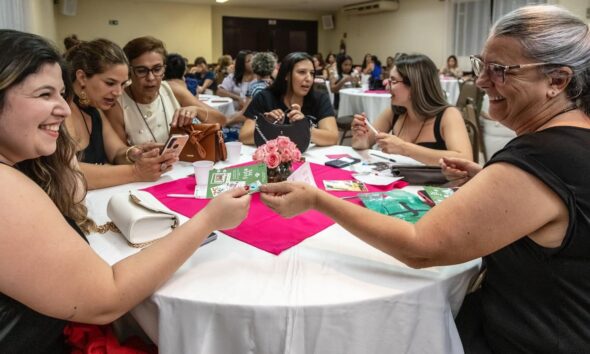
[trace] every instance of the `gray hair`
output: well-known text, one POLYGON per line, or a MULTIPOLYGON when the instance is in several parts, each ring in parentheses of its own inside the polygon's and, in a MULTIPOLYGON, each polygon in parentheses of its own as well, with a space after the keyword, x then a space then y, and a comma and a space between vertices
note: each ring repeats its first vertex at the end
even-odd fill
POLYGON ((270 52, 259 52, 254 55, 252 59, 252 63, 251 64, 253 72, 261 77, 265 77, 270 76, 275 68, 277 62, 274 54, 270 52))
POLYGON ((586 114, 590 114, 590 33, 588 25, 568 11, 558 6, 546 5, 536 5, 523 7, 511 12, 497 21, 491 31, 490 37, 499 36, 505 36, 517 39, 522 45, 527 56, 534 61, 552 64, 543 68, 544 72, 549 73, 561 66, 567 66, 574 72, 566 92, 572 101, 577 101, 577 106, 583 110, 586 114))

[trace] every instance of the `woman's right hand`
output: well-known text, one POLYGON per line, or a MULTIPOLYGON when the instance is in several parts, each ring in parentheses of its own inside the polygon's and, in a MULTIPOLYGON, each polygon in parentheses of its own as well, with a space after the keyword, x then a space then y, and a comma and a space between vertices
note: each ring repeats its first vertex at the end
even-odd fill
POLYGON ((270 122, 274 124, 280 124, 284 123, 285 114, 283 110, 279 109, 274 109, 274 110, 264 113, 264 117, 270 122))
POLYGON ((439 163, 442 169, 442 172, 449 181, 454 181, 462 179, 465 179, 465 183, 466 182, 477 174, 483 168, 478 164, 469 160, 460 158, 444 157, 440 159, 439 163))
POLYGON ((205 213, 207 220, 211 223, 214 230, 225 230, 235 228, 245 219, 248 214, 251 198, 251 197, 245 188, 235 188, 219 195, 210 201, 201 213, 205 213))
POLYGON ((160 156, 160 149, 155 148, 141 154, 140 158, 135 161, 134 166, 134 171, 139 182, 140 181, 155 181, 159 179, 162 174, 171 170, 173 165, 178 159, 178 155, 173 151, 169 151, 160 156))
POLYGON ((369 131, 368 127, 366 123, 367 118, 365 113, 364 112, 360 114, 355 114, 354 117, 351 127, 352 133, 353 133, 353 137, 358 138, 368 138, 369 135, 369 131))

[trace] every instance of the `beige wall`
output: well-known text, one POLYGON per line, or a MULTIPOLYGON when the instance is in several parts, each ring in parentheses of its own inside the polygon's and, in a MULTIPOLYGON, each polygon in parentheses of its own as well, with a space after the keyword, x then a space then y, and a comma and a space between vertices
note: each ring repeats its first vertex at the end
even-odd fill
POLYGON ((80 39, 87 40, 102 37, 112 40, 122 46, 132 39, 140 36, 151 35, 163 41, 169 52, 177 52, 190 59, 200 55, 211 59, 212 36, 211 15, 211 7, 178 3, 143 2, 128 0, 78 0, 77 14, 73 16, 65 16, 56 8, 57 35, 60 42, 67 36, 71 34, 77 34, 80 39), (113 26, 108 24, 108 20, 118 20, 119 25, 113 26))
POLYGON ((397 11, 358 16, 344 15, 339 11, 335 21, 336 27, 328 41, 333 44, 330 50, 337 51, 343 33, 347 32, 347 51, 355 63, 361 63, 365 53, 376 54, 384 64, 386 56, 392 56, 397 52, 413 52, 426 54, 438 65, 442 65, 446 57, 449 45, 448 40, 450 36, 449 22, 447 10, 448 1, 418 0, 407 1, 402 0, 397 11))
POLYGON ((315 12, 276 10, 257 8, 222 6, 213 6, 212 13, 213 37, 213 47, 212 49, 215 60, 222 55, 222 17, 226 16, 277 19, 304 20, 318 21, 318 50, 324 52, 329 47, 327 40, 330 31, 326 31, 321 28, 321 15, 325 13, 315 12))
POLYGON ((28 13, 27 24, 27 31, 40 35, 55 42, 59 41, 57 37, 53 0, 25 0, 26 11, 28 13))

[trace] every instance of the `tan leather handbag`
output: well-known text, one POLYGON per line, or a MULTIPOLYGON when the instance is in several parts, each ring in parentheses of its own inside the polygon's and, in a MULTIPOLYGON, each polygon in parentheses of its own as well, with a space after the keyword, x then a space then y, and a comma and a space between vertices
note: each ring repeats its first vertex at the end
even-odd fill
POLYGON ((220 124, 217 123, 213 124, 194 124, 182 127, 175 127, 171 129, 170 134, 188 134, 190 138, 181 152, 179 157, 181 161, 192 162, 202 160, 208 160, 216 162, 227 158, 227 153, 220 124))

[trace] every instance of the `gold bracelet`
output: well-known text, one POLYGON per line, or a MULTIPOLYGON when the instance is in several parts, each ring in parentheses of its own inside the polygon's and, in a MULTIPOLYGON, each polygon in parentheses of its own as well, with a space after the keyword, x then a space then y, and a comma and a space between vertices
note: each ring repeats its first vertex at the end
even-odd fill
POLYGON ((132 164, 136 162, 134 161, 129 157, 129 153, 132 149, 136 147, 135 145, 134 145, 130 147, 126 150, 125 155, 126 161, 130 164, 132 164))
MULTIPOLYGON (((201 120, 202 123, 206 123, 208 121, 209 111, 207 108, 205 108, 206 116, 204 120, 201 120)), ((197 113, 198 115, 199 108, 197 108, 197 113)))

